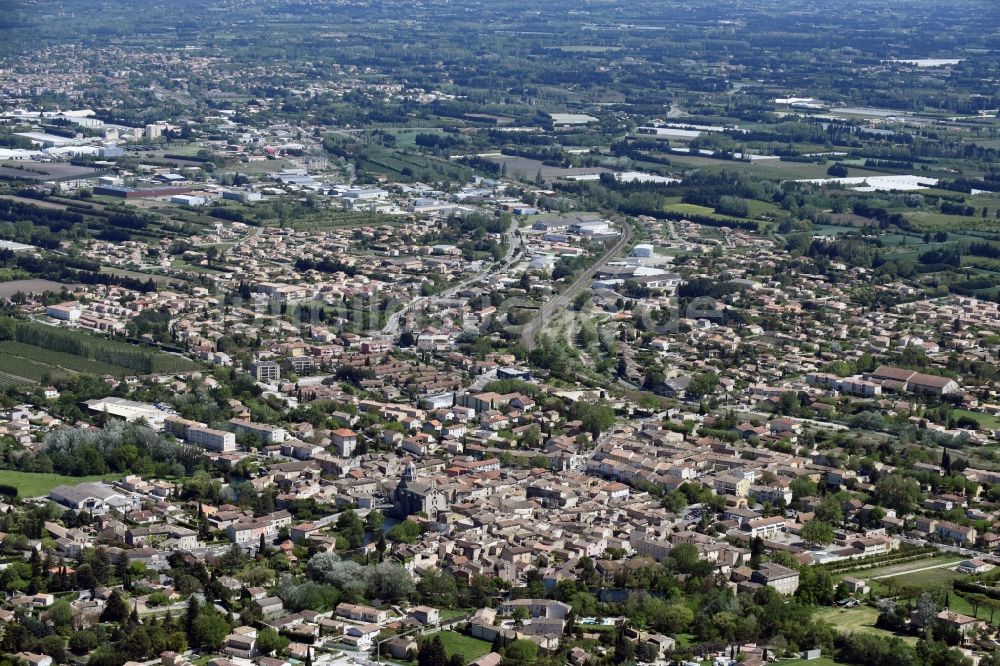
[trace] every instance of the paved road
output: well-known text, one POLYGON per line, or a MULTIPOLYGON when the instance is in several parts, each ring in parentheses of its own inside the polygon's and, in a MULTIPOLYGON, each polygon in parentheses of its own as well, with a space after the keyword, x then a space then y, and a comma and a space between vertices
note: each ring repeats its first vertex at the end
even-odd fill
POLYGON ((623 232, 619 240, 592 265, 579 276, 568 288, 564 290, 556 297, 542 305, 535 317, 527 323, 522 331, 522 342, 528 350, 534 349, 537 343, 536 338, 543 325, 558 311, 566 308, 571 301, 584 289, 589 287, 594 274, 601 267, 610 259, 614 257, 630 242, 633 232, 628 222, 622 221, 623 232))
POLYGON ((668 237, 672 240, 679 240, 674 225, 674 221, 667 219, 666 224, 668 233, 668 237))
POLYGON ((521 247, 521 238, 518 232, 518 220, 514 219, 505 234, 507 242, 507 249, 502 260, 491 264, 485 269, 434 295, 417 297, 390 316, 381 331, 383 336, 391 338, 398 335, 401 324, 406 315, 419 306, 432 304, 437 301, 449 298, 471 285, 492 276, 500 270, 502 266, 509 264, 521 247))

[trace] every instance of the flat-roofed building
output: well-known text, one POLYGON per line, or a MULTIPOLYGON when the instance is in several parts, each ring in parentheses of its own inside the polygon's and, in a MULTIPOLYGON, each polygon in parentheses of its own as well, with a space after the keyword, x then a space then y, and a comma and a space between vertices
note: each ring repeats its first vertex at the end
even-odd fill
POLYGON ((388 615, 387 611, 364 605, 345 603, 339 603, 335 610, 337 616, 365 622, 378 624, 387 621, 388 615))
POLYGON ((258 436, 262 442, 267 444, 280 443, 284 442, 287 438, 287 431, 281 427, 234 418, 229 421, 230 427, 237 432, 244 432, 258 436))
POLYGON ((104 514, 113 509, 120 509, 131 508, 135 503, 131 497, 115 491, 112 487, 99 483, 83 483, 72 486, 66 485, 57 486, 49 492, 48 498, 65 507, 77 511, 85 511, 94 515, 104 514))
POLYGON ((59 304, 46 306, 46 312, 47 316, 62 321, 67 321, 71 322, 80 319, 82 314, 82 310, 78 302, 67 302, 59 304))
POLYGON ((196 445, 211 451, 220 452, 227 452, 236 450, 236 439, 234 433, 200 426, 188 427, 187 436, 187 441, 192 444, 196 445))
POLYGON ((271 361, 259 361, 251 364, 251 370, 254 377, 257 381, 265 382, 270 381, 275 381, 280 378, 280 367, 278 363, 271 361))
POLYGON ((116 397, 108 397, 86 401, 85 405, 93 412, 103 413, 130 421, 144 420, 152 427, 158 429, 162 428, 165 420, 170 414, 158 409, 153 405, 116 397))

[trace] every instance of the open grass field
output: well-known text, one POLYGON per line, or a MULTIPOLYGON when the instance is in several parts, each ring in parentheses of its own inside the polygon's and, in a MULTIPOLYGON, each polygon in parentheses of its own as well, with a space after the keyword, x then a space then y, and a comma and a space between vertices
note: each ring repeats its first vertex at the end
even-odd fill
POLYGON ((690 253, 690 251, 685 249, 677 248, 669 248, 661 247, 657 246, 654 251, 656 255, 673 256, 684 256, 690 253))
MULTIPOLYGON (((826 622, 842 633, 865 632, 889 637, 896 635, 891 632, 876 627, 875 623, 879 613, 873 607, 863 606, 854 608, 824 608, 817 610, 815 617, 819 620, 826 622)), ((904 641, 916 643, 916 637, 900 636, 904 641)))
POLYGON ((662 208, 667 212, 678 213, 684 215, 701 216, 711 218, 725 223, 736 224, 744 224, 748 221, 747 218, 738 218, 730 216, 718 214, 712 208, 693 204, 681 203, 669 203, 662 208))
MULTIPOLYGON (((922 572, 898 577, 898 579, 903 586, 923 590, 939 589, 943 587, 948 588, 951 581, 963 575, 947 569, 938 569, 933 571, 922 572)), ((976 617, 982 621, 992 622, 1000 620, 1000 613, 994 611, 992 616, 989 608, 985 606, 975 607, 956 592, 951 592, 948 596, 948 609, 954 612, 976 617)), ((893 590, 886 588, 883 581, 872 581, 873 591, 878 594, 892 594, 893 590)))
MULTIPOLYGON (((397 177, 391 174, 398 174, 399 178, 422 180, 454 179, 461 180, 471 178, 471 169, 453 161, 435 158, 427 154, 413 151, 405 147, 395 150, 383 149, 371 146, 365 158, 359 163, 359 171, 371 174, 397 177)), ((533 178, 536 172, 532 170, 527 177, 533 178)))
MULTIPOLYGON (((724 160, 701 156, 691 155, 680 155, 671 153, 663 156, 670 160, 671 165, 693 168, 707 168, 711 171, 726 170, 748 171, 759 177, 780 180, 815 179, 826 178, 829 165, 813 163, 805 163, 775 160, 766 160, 751 162, 724 160)), ((849 169, 849 177, 872 175, 872 171, 855 167, 849 169)))
POLYGON ((749 217, 754 218, 759 218, 765 216, 777 216, 783 213, 782 209, 772 203, 760 201, 748 198, 747 202, 749 217))
MULTIPOLYGON (((890 594, 895 591, 886 587, 884 582, 891 580, 898 581, 900 588, 915 588, 919 590, 950 589, 952 581, 965 576, 947 567, 902 574, 889 579, 871 581, 873 591, 880 594, 890 594)), ((952 611, 975 617, 981 620, 992 622, 1000 619, 1000 615, 995 610, 992 615, 989 608, 985 606, 975 607, 957 592, 951 591, 948 596, 948 608, 952 611)))
MULTIPOLYGON (((786 161, 773 160, 769 161, 757 162, 752 165, 755 172, 760 176, 792 180, 826 178, 830 164, 802 163, 786 161)), ((867 169, 855 167, 848 167, 848 177, 858 177, 878 175, 878 173, 867 169)))
POLYGON ((953 592, 949 597, 948 607, 952 611, 966 615, 976 617, 981 620, 993 623, 1000 620, 1000 612, 994 611, 991 618, 991 613, 989 608, 985 606, 981 606, 976 608, 964 598, 953 592))
POLYGON ((492 647, 489 642, 463 635, 453 631, 443 631, 438 634, 444 644, 445 650, 449 658, 455 654, 460 654, 465 663, 472 662, 490 652, 492 647))
POLYGON ((17 488, 20 497, 33 497, 46 495, 54 488, 60 485, 71 485, 91 481, 118 479, 122 475, 116 474, 97 476, 74 477, 48 473, 32 473, 7 470, 0 470, 0 484, 10 485, 17 488))
POLYGON ((709 216, 714 214, 714 209, 709 207, 694 204, 680 203, 671 203, 664 207, 666 211, 694 215, 704 215, 709 216))
POLYGON ((415 140, 417 134, 441 134, 442 130, 435 128, 417 129, 419 128, 396 128, 385 131, 395 137, 396 146, 404 147, 402 146, 411 147, 416 145, 415 140))
POLYGON ((750 164, 743 162, 738 162, 730 160, 724 160, 701 156, 670 153, 668 154, 658 155, 658 157, 666 157, 672 165, 697 168, 710 167, 723 167, 732 169, 742 167, 749 168, 750 164))
POLYGON ((982 428, 996 429, 1000 429, 1000 418, 987 414, 961 409, 954 409, 951 413, 954 418, 968 417, 977 421, 982 428))
POLYGON ((953 571, 950 566, 948 566, 903 574, 895 577, 904 585, 908 585, 918 587, 930 587, 951 584, 949 583, 960 575, 953 571))

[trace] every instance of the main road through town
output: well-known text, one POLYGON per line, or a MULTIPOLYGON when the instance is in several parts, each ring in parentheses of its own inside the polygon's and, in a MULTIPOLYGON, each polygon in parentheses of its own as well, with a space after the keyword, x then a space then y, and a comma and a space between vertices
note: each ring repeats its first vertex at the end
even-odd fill
POLYGON ((536 314, 523 328, 521 334, 522 342, 529 351, 537 346, 537 336, 542 327, 558 311, 566 308, 583 289, 588 288, 594 275, 606 262, 615 257, 626 247, 631 240, 633 233, 632 228, 628 221, 622 220, 623 231, 616 243, 609 249, 594 263, 577 277, 572 284, 558 295, 541 306, 536 314))

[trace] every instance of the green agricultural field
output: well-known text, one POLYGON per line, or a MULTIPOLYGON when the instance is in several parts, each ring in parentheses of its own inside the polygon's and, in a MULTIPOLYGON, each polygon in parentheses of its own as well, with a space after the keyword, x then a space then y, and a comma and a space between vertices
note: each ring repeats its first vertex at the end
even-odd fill
POLYGON ((681 203, 671 203, 663 206, 664 211, 683 215, 700 216, 707 217, 721 222, 736 225, 746 224, 748 222, 755 224, 767 224, 754 222, 745 218, 739 218, 718 214, 712 208, 693 204, 681 203))
POLYGON ((491 651, 492 647, 489 642, 463 635, 453 631, 442 631, 438 635, 441 639, 449 658, 456 653, 462 656, 464 663, 468 663, 476 660, 491 651))
POLYGON ((671 165, 694 168, 717 167, 729 169, 733 169, 742 167, 747 168, 751 166, 747 163, 694 155, 689 155, 669 153, 657 154, 657 157, 664 157, 670 161, 671 165))
MULTIPOLYGON (((758 161, 748 165, 744 163, 735 163, 751 170, 756 175, 765 178, 772 178, 780 180, 816 179, 829 178, 827 171, 830 165, 826 164, 808 163, 774 160, 758 161)), ((872 175, 871 171, 855 168, 848 168, 848 177, 872 175)))
POLYGON ((709 207, 692 204, 682 203, 673 203, 665 206, 664 210, 668 212, 674 212, 683 214, 711 216, 714 215, 714 209, 709 207))
MULTIPOLYGON (((337 228, 350 228, 368 226, 399 225, 399 220, 394 217, 364 212, 344 211, 329 209, 318 211, 314 214, 300 216, 290 223, 285 225, 296 230, 317 230, 337 228)), ((279 220, 267 220, 265 223, 271 226, 282 226, 279 220)))
POLYGON ((930 243, 924 243, 922 238, 917 235, 902 233, 887 233, 881 236, 885 247, 892 248, 920 246, 915 248, 921 252, 946 245, 932 242, 930 243))
POLYGON ((405 179, 430 180, 446 179, 463 180, 471 177, 471 169, 458 163, 434 158, 428 155, 408 152, 406 148, 394 150, 371 147, 366 157, 359 163, 359 171, 390 176, 393 172, 397 177, 405 179))
POLYGON ((227 167, 218 173, 238 173, 248 175, 256 175, 280 172, 280 171, 293 167, 293 163, 283 159, 270 160, 240 163, 232 167, 227 167))
POLYGON ((748 209, 749 217, 754 218, 758 218, 766 216, 771 217, 782 215, 783 213, 787 215, 787 211, 783 211, 780 207, 772 203, 760 201, 753 199, 746 199, 748 209))
POLYGON ((83 331, 49 326, 35 322, 4 319, 4 323, 9 325, 15 339, 4 341, 0 347, 0 377, 13 376, 13 384, 51 382, 56 376, 77 373, 101 375, 108 374, 116 376, 185 372, 198 368, 198 364, 188 358, 118 339, 101 337, 83 331))
POLYGON ((416 134, 439 134, 443 132, 441 129, 435 128, 422 129, 410 128, 400 128, 396 129, 390 129, 385 131, 395 137, 396 147, 415 147, 416 134))
MULTIPOLYGON (((874 575, 867 575, 869 572, 858 572, 854 575, 859 578, 866 578, 872 587, 874 593, 889 596, 899 594, 909 589, 918 591, 938 589, 950 589, 953 581, 963 576, 952 569, 960 560, 952 556, 941 556, 928 560, 922 560, 884 569, 887 573, 878 574, 879 570, 873 570, 874 575)), ((955 611, 972 615, 972 607, 963 599, 953 592, 950 596, 949 608, 955 611)), ((979 613, 980 619, 990 619, 987 609, 980 609, 979 613)))
POLYGON ((13 384, 20 380, 22 384, 31 383, 38 383, 52 380, 54 375, 60 374, 59 368, 5 354, 0 354, 0 373, 14 377, 13 384))
POLYGON ((919 230, 932 232, 943 231, 951 233, 973 231, 996 232, 1000 231, 1000 220, 991 217, 983 218, 978 215, 973 216, 951 215, 938 212, 924 211, 914 211, 906 214, 907 219, 919 230))
POLYGON ((91 361, 99 365, 76 364, 80 372, 89 372, 112 366, 119 366, 130 374, 171 373, 190 371, 199 367, 197 363, 182 356, 135 344, 119 339, 98 336, 79 330, 53 327, 36 322, 2 319, 2 323, 10 325, 15 340, 40 351, 31 353, 23 350, 24 358, 14 358, 7 354, 0 354, 0 371, 41 382, 45 373, 58 370, 63 360, 68 366, 72 363, 66 356, 78 357, 82 361, 91 361), (42 352, 55 352, 45 357, 42 352))
POLYGON ((9 485, 16 487, 20 497, 33 497, 46 495, 54 488, 60 485, 71 485, 91 481, 109 480, 121 478, 122 474, 115 474, 92 476, 77 477, 48 473, 33 473, 8 470, 0 470, 0 484, 9 485))
POLYGON ((57 369, 78 373, 101 375, 109 374, 118 377, 134 373, 124 367, 92 360, 66 353, 45 349, 14 341, 0 342, 0 356, 8 356, 57 369))
POLYGON ((34 383, 22 377, 4 372, 0 372, 0 388, 13 387, 19 388, 22 387, 29 386, 34 383))
POLYGON ((1000 260, 983 257, 979 257, 967 255, 961 257, 961 264, 964 269, 966 267, 994 272, 1000 271, 1000 260))

